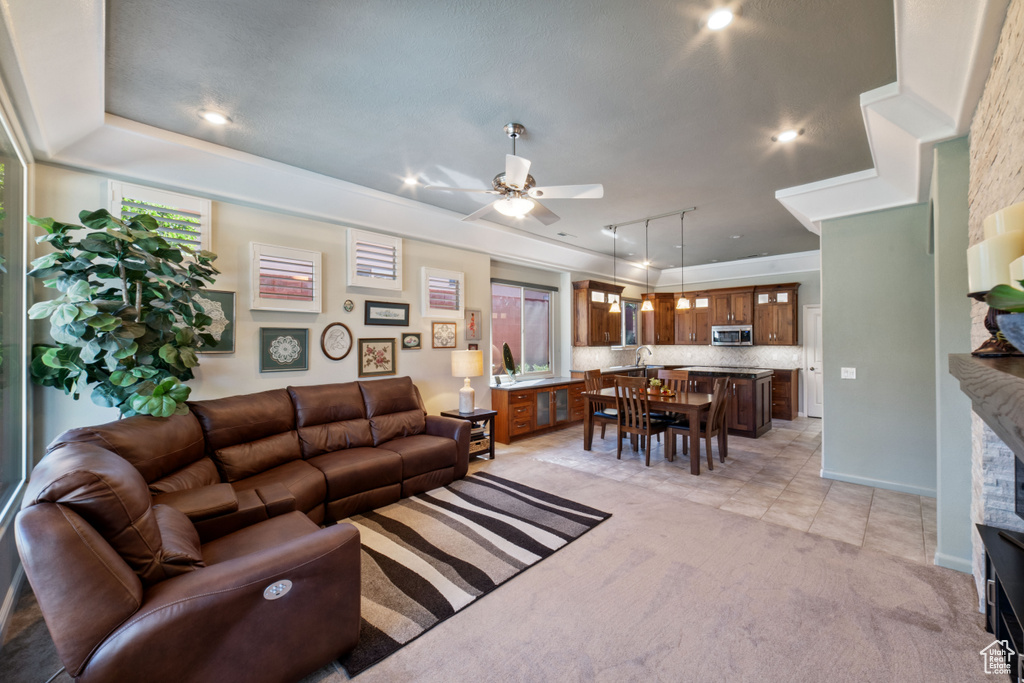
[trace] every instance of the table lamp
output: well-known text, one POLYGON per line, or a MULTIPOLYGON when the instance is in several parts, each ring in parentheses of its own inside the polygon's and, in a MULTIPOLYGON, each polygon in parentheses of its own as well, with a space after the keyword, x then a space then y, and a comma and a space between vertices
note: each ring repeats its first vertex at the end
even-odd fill
POLYGON ((483 372, 482 352, 478 350, 461 350, 452 352, 452 377, 465 377, 464 385, 459 392, 459 413, 468 414, 473 412, 475 408, 475 393, 470 383, 470 377, 482 376, 483 372))

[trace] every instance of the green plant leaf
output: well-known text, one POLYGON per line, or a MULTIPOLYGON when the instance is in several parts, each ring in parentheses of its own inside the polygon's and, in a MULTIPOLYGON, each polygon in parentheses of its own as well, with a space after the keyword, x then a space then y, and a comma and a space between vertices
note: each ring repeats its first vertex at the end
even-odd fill
POLYGON ((61 302, 56 300, 49 300, 36 303, 29 309, 28 313, 29 319, 43 319, 49 317, 61 304, 61 302))
POLYGON ((105 407, 115 407, 120 405, 123 400, 123 396, 113 387, 108 384, 97 384, 93 389, 91 393, 91 400, 96 404, 105 407))
POLYGON ((119 360, 123 360, 132 356, 138 351, 138 344, 133 341, 130 345, 124 348, 121 348, 113 352, 113 357, 119 360))
POLYGON ((60 252, 54 252, 37 258, 32 261, 31 264, 34 269, 44 269, 49 268, 56 264, 62 255, 60 252))
POLYGON ((110 382, 115 385, 121 387, 126 387, 136 383, 139 379, 127 371, 117 370, 110 374, 110 382))
POLYGON ((62 303, 56 308, 51 317, 51 324, 55 326, 67 325, 75 321, 78 315, 79 311, 78 307, 69 303, 62 303))
POLYGON ((1011 312, 1024 312, 1024 291, 1006 285, 1000 284, 991 289, 985 297, 985 301, 991 308, 1011 312))
POLYGON ((76 303, 88 301, 93 297, 93 290, 87 280, 77 280, 69 287, 65 293, 69 301, 76 303))

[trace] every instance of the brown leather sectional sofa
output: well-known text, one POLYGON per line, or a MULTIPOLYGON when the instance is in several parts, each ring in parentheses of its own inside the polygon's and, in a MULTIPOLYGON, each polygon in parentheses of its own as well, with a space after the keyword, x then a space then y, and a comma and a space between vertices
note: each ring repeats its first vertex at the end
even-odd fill
POLYGON ((278 681, 296 679, 351 649, 358 639, 360 587, 358 531, 350 525, 329 523, 463 478, 468 470, 469 422, 426 415, 419 393, 408 377, 363 382, 299 387, 190 403, 190 413, 166 419, 138 416, 99 426, 70 430, 56 439, 32 475, 16 525, 16 537, 26 571, 68 674, 85 681, 141 680, 154 681, 221 680, 278 681))

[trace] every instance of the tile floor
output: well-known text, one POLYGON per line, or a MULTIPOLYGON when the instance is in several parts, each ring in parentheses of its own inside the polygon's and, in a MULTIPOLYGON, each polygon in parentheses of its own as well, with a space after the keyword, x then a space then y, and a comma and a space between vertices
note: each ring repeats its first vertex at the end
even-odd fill
POLYGON ((496 443, 496 458, 527 457, 588 472, 688 500, 926 564, 932 564, 936 541, 936 499, 821 478, 821 419, 799 418, 792 421, 774 421, 772 430, 758 439, 729 436, 729 455, 725 463, 719 463, 717 444, 713 445, 714 469, 710 473, 702 450, 701 476, 690 475, 688 456, 678 456, 674 462, 664 460, 663 443, 654 442, 650 467, 645 467, 643 453, 634 453, 625 443, 621 462, 615 458, 615 427, 609 427, 604 441, 597 427, 592 452, 582 450, 582 425, 518 441, 508 446, 496 443))

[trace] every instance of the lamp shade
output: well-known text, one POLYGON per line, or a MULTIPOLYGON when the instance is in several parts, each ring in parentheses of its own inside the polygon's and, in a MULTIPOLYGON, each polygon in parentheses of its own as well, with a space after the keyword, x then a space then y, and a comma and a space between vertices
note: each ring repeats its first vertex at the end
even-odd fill
POLYGON ((460 350, 452 352, 452 377, 474 377, 483 375, 483 367, 482 352, 479 350, 460 350))

